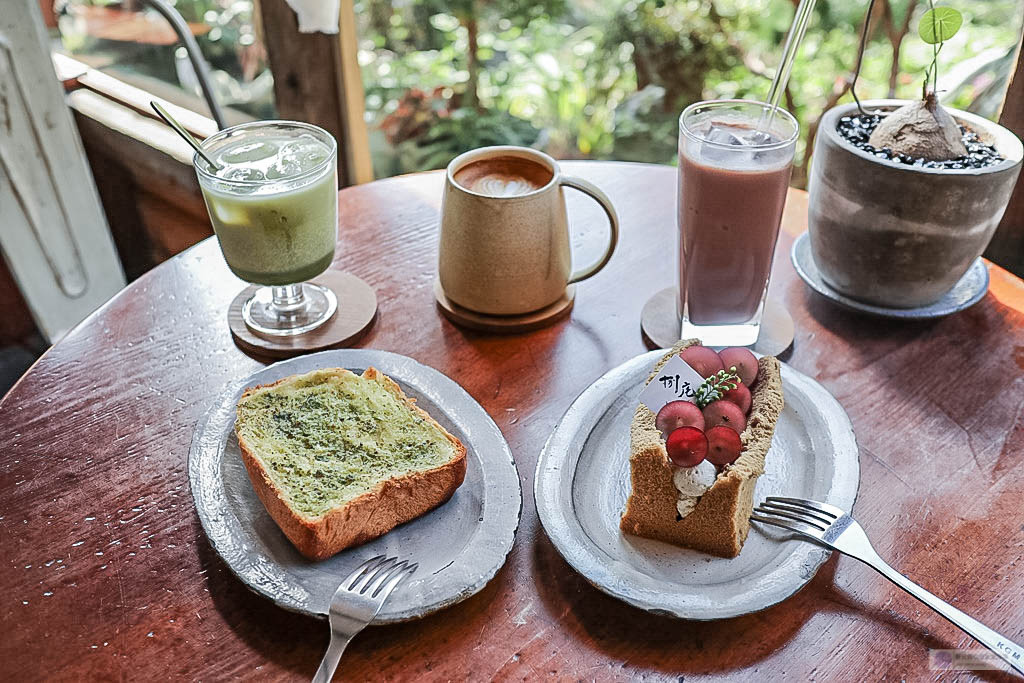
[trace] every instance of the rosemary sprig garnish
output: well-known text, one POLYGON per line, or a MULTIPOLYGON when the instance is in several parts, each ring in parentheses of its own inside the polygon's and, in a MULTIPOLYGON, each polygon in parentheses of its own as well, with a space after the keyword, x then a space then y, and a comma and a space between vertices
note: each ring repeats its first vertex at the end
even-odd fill
POLYGON ((732 366, 727 370, 722 370, 705 379, 696 391, 695 400, 696 405, 702 409, 712 402, 721 399, 725 392, 735 389, 740 381, 736 367, 732 366))

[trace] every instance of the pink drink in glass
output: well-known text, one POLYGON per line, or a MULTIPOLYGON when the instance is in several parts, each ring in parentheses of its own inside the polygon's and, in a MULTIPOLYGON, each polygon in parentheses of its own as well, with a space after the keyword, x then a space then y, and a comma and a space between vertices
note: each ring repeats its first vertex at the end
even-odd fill
POLYGON ((744 101, 702 102, 687 108, 680 117, 678 225, 679 229, 679 305, 682 338, 697 337, 710 346, 745 346, 756 342, 791 171, 797 128, 796 120, 784 110, 777 110, 765 133, 756 130, 769 109, 767 104, 744 101))

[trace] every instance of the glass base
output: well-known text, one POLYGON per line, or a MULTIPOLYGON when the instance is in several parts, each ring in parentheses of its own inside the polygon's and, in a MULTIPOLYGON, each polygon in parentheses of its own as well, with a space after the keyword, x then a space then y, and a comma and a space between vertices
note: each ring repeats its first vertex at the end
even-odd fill
POLYGON ((760 333, 760 322, 725 325, 696 325, 685 319, 682 322, 681 339, 699 338, 703 345, 713 347, 727 347, 750 346, 755 344, 760 333))
POLYGON ((323 325, 333 316, 337 309, 337 298, 329 288, 309 283, 302 283, 283 287, 261 287, 242 305, 242 317, 247 327, 255 333, 271 336, 292 336, 307 333, 323 325))
POLYGON ((757 341, 760 334, 765 303, 763 298, 753 317, 746 321, 738 323, 702 325, 696 324, 689 320, 685 311, 681 318, 681 339, 698 338, 703 345, 713 347, 732 347, 753 346, 757 341))

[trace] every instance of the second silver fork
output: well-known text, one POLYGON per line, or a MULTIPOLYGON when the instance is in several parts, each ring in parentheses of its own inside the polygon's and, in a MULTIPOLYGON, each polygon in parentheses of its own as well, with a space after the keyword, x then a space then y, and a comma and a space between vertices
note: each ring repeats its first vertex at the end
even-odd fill
POLYGON ((751 519, 785 529, 859 560, 872 568, 953 623, 1001 658, 1015 671, 1024 675, 1024 648, 932 594, 890 567, 875 551, 862 527, 848 514, 839 508, 825 503, 797 498, 769 497, 751 514, 751 519))

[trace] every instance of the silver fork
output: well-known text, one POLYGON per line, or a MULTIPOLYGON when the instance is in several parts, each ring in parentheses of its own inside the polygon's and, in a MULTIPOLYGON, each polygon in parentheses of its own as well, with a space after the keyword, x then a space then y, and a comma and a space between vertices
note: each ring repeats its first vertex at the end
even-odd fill
POLYGON ((862 527, 849 515, 838 507, 811 500, 781 497, 767 497, 764 503, 757 507, 750 519, 785 529, 861 561, 871 567, 967 633, 1001 658, 1018 673, 1024 675, 1024 648, 935 596, 911 581, 888 565, 875 551, 862 527))
POLYGON ((387 598, 402 581, 416 571, 418 564, 409 564, 408 560, 398 561, 397 557, 378 555, 364 562, 341 583, 332 597, 329 615, 331 634, 328 648, 313 678, 313 683, 330 683, 345 648, 357 634, 365 628, 379 612, 387 598))

